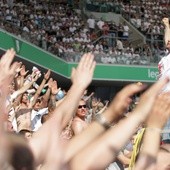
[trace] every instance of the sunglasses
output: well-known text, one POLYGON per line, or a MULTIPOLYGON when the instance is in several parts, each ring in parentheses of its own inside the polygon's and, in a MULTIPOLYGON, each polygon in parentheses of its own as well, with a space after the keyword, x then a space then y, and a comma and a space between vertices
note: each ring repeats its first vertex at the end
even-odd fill
POLYGON ((88 106, 84 105, 80 105, 79 104, 78 109, 85 108, 88 106))

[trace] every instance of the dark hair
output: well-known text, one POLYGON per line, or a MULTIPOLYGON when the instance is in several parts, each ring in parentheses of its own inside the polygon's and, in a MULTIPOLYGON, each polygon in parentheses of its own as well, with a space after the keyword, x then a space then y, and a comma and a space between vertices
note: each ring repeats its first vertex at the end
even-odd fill
POLYGON ((28 148, 27 142, 24 138, 18 135, 14 134, 7 134, 7 138, 9 142, 9 153, 10 153, 8 162, 14 169, 15 170, 24 170, 22 169, 29 170, 35 170, 34 161, 33 153, 32 152, 29 147, 28 148))

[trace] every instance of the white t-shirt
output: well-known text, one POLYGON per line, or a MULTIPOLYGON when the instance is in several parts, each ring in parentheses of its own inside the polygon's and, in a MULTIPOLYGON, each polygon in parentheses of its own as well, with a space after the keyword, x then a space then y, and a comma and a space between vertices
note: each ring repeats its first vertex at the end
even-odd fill
POLYGON ((126 25, 123 26, 124 31, 123 32, 123 36, 129 36, 129 27, 126 25))
POLYGON ((89 28, 90 28, 94 29, 95 27, 95 20, 94 19, 90 19, 90 17, 87 21, 89 28))
MULTIPOLYGON (((162 58, 158 64, 159 75, 159 79, 162 79, 166 77, 170 77, 170 52, 169 54, 162 58)), ((169 83, 163 88, 163 92, 165 92, 170 91, 170 83, 169 83)))
POLYGON ((43 115, 48 113, 48 108, 42 108, 44 109, 40 109, 39 111, 32 110, 31 115, 31 122, 32 130, 35 131, 36 131, 42 126, 41 119, 43 115))
POLYGON ((100 21, 97 22, 97 25, 100 30, 104 29, 103 28, 104 22, 100 20, 100 21))

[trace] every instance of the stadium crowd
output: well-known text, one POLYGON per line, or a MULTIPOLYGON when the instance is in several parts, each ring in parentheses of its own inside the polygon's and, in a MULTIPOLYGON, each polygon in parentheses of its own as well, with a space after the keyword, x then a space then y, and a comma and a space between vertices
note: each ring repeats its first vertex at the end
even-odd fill
POLYGON ((0 122, 1 129, 0 156, 0 165, 1 169, 14 169, 18 170, 27 169, 31 170, 36 169, 96 169, 123 169, 127 168, 144 169, 151 169, 152 166, 162 170, 169 168, 170 159, 169 147, 169 143, 161 140, 161 133, 170 133, 162 131, 170 115, 170 106, 169 92, 160 94, 161 90, 170 80, 166 78, 160 80, 148 89, 144 90, 147 87, 141 83, 131 84, 126 86, 115 96, 113 100, 104 104, 93 97, 93 93, 87 96, 86 90, 91 82, 96 63, 93 54, 87 53, 83 55, 77 67, 72 70, 72 85, 67 93, 61 93, 56 80, 50 79, 50 69, 43 75, 43 79, 39 87, 35 83, 40 76, 42 76, 40 71, 34 68, 30 75, 22 63, 16 62, 12 63, 15 53, 14 49, 9 49, 2 57, 0 61, 1 75, 1 98, 1 113, 0 122), (138 93, 140 93, 138 104, 131 111, 127 112, 133 96, 138 93), (140 150, 139 142, 143 135, 145 129, 142 148, 140 150), (48 87, 46 92, 42 91, 45 86, 48 87), (105 160, 101 155, 105 154, 105 160), (91 104, 89 107, 88 102, 91 104))
MULTIPOLYGON (((88 92, 88 87, 92 81, 97 59, 96 52, 83 51, 83 53, 77 60, 78 66, 72 69, 71 77, 72 85, 68 91, 58 86, 57 80, 52 78, 50 70, 43 74, 38 68, 34 67, 29 71, 24 64, 18 61, 13 62, 16 52, 11 48, 4 53, 0 60, 0 121, 0 169, 5 170, 54 170, 58 169, 85 170, 92 169, 123 170, 127 169, 132 170, 151 170, 155 169, 164 170, 170 169, 170 132, 163 129, 170 117, 170 99, 169 92, 161 92, 165 87, 169 86, 170 80, 166 72, 169 69, 159 64, 160 73, 162 77, 152 86, 147 88, 146 85, 139 82, 127 85, 118 92, 111 101, 102 101, 96 97, 94 92, 88 92)), ((73 34, 77 37, 83 28, 88 30, 85 35, 89 35, 94 32, 94 28, 87 25, 81 26, 82 22, 78 15, 71 13, 70 8, 59 6, 54 14, 51 9, 57 7, 53 4, 48 10, 48 6, 44 4, 38 4, 35 0, 30 2, 36 6, 36 11, 32 10, 31 6, 27 6, 22 3, 15 4, 8 2, 8 6, 1 1, 1 18, 4 22, 4 17, 17 26, 22 28, 26 32, 19 32, 11 27, 6 26, 6 22, 1 23, 2 28, 17 35, 22 37, 22 33, 29 32, 32 37, 26 37, 32 40, 36 39, 35 44, 41 42, 42 47, 47 50, 52 47, 41 41, 37 41, 37 37, 46 38, 50 36, 50 41, 55 39, 53 43, 56 45, 56 49, 59 49, 59 43, 66 45, 68 40, 63 41, 64 37, 66 40, 71 31, 79 29, 80 32, 73 34), (56 38, 56 34, 51 33, 52 26, 55 26, 54 33, 57 28, 63 37, 58 42, 56 38), (65 29, 63 28, 69 23, 76 23, 75 29, 65 29), (72 18, 68 20, 64 11, 72 18), (56 21, 53 20, 56 14, 59 19, 56 21), (40 13, 45 9, 46 13, 40 13), (14 23, 13 16, 16 16, 14 23), (23 17, 23 11, 26 13, 23 17), (64 20, 60 23, 58 20, 64 20), (64 27, 61 24, 66 23, 64 27)), ((170 35, 165 31, 165 43, 168 51, 170 48, 169 41, 170 35)), ((116 61, 112 62, 103 56, 101 59, 103 63, 116 63, 116 61)), ((101 42, 95 45, 102 55, 103 53, 101 42)), ((164 19, 164 26, 170 32, 168 20, 164 19)), ((123 52, 123 49, 111 49, 111 54, 115 52, 123 52)), ((108 30, 102 28, 102 34, 107 34, 108 30)), ((132 52, 133 48, 129 44, 128 49, 132 52)), ((126 43, 125 38, 122 42, 126 43)))
MULTIPOLYGON (((157 60, 161 59, 164 54, 164 48, 157 43, 153 44, 149 43, 139 47, 132 48, 131 42, 126 40, 129 38, 130 31, 128 25, 124 22, 125 23, 116 24, 111 21, 106 21, 102 18, 98 20, 95 19, 94 16, 90 16, 89 18, 85 19, 78 13, 69 6, 65 4, 45 2, 47 3, 43 3, 43 1, 31 1, 25 4, 21 1, 17 3, 9 4, 5 2, 1 1, 0 7, 1 9, 0 17, 1 23, 1 28, 18 36, 58 56, 70 62, 78 62, 82 56, 82 52, 88 52, 92 51, 97 57, 96 61, 100 63, 111 64, 127 64, 148 65, 152 62, 157 62, 157 60), (55 10, 57 7, 57 11, 55 10)), ((130 11, 127 15, 130 16, 130 11)))

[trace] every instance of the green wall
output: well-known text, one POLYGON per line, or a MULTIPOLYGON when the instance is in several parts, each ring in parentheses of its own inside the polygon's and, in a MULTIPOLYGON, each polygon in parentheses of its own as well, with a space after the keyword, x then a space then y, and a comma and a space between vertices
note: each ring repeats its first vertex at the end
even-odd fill
MULTIPOLYGON (((25 59, 34 63, 38 63, 38 65, 51 69, 51 70, 64 76, 69 78, 70 76, 72 66, 73 67, 77 65, 75 64, 69 64, 59 58, 32 45, 12 35, 1 30, 0 31, 0 47, 5 50, 6 50, 12 47, 14 48, 19 56, 25 59)), ((98 64, 95 70, 94 77, 95 80, 105 80, 126 81, 134 81, 151 82, 155 82, 157 78, 158 72, 157 68, 155 67, 145 67, 147 66, 139 67, 141 66, 135 67, 136 66, 108 65, 98 64)))

